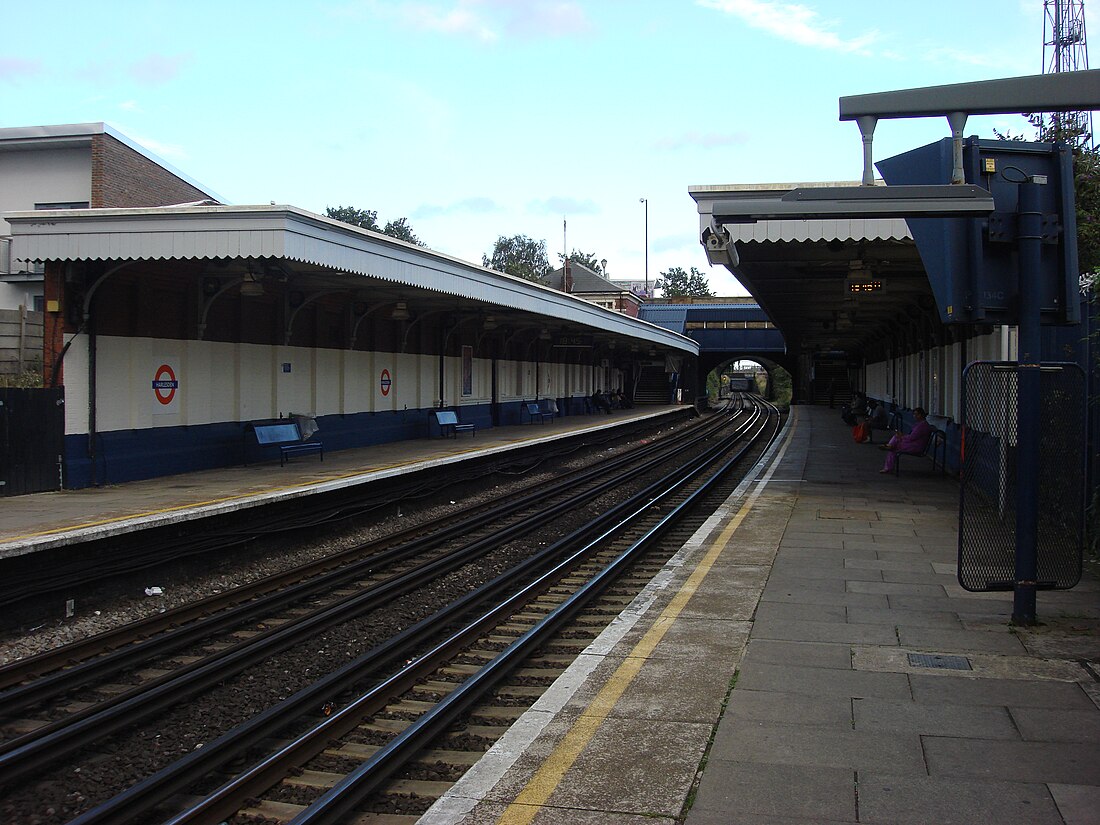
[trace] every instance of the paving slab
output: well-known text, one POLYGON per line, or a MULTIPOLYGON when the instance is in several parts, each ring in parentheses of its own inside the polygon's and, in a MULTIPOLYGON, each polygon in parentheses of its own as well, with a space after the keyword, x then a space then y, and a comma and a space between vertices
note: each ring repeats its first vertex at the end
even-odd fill
POLYGON ((855 776, 851 770, 838 768, 759 764, 712 758, 701 781, 695 804, 685 820, 685 825, 707 825, 734 822, 856 822, 855 776), (792 787, 798 787, 798 794, 789 792, 792 787))
POLYGON ((1011 715, 1023 739, 1032 741, 1100 743, 1100 714, 1092 710, 1064 710, 1043 708, 1009 707, 1008 711, 1011 715))
POLYGON ((860 644, 894 645, 898 643, 897 634, 892 627, 880 625, 772 619, 768 618, 758 619, 753 625, 753 636, 764 639, 860 644))
POLYGON ((931 705, 908 701, 892 701, 870 698, 856 698, 851 701, 855 729, 869 731, 902 731, 924 735, 948 735, 1017 740, 1022 737, 1008 709, 996 706, 980 707, 953 705, 931 705))
POLYGON ((847 730, 852 729, 852 711, 851 700, 846 697, 820 697, 770 691, 755 691, 738 686, 730 695, 725 712, 725 719, 739 718, 751 722, 767 722, 829 727, 847 730))
POLYGON ((1096 707, 1078 684, 1069 682, 1046 680, 1041 681, 983 678, 945 677, 914 674, 909 676, 914 701, 932 704, 989 705, 1020 707, 1039 707, 1057 709, 1074 709, 1096 711, 1096 707))
POLYGON ((770 690, 814 696, 839 696, 847 698, 868 696, 891 699, 912 699, 908 676, 896 673, 874 673, 836 670, 830 673, 828 679, 823 679, 820 668, 745 663, 741 670, 738 681, 738 689, 743 687, 752 690, 770 690))
POLYGON ((1100 785, 1100 743, 1035 742, 1031 741, 998 741, 973 738, 968 739, 929 736, 922 738, 929 775, 954 778, 969 777, 997 780, 1088 785, 1100 785))
POLYGON ((742 670, 745 666, 760 664, 789 665, 852 670, 851 645, 795 641, 786 641, 763 638, 754 638, 746 650, 742 660, 742 670))
POLYGON ((859 811, 861 823, 890 823, 894 825, 977 825, 981 823, 1026 823, 1030 825, 1063 825, 1063 820, 1051 794, 1044 784, 988 781, 963 781, 938 777, 891 776, 875 772, 859 774, 859 811))
POLYGON ((950 630, 926 627, 904 626, 899 625, 898 636, 901 645, 915 649, 925 649, 935 651, 966 652, 984 652, 1008 655, 1019 655, 1027 652, 1018 637, 1009 632, 1009 628, 1003 627, 997 632, 986 631, 950 630))

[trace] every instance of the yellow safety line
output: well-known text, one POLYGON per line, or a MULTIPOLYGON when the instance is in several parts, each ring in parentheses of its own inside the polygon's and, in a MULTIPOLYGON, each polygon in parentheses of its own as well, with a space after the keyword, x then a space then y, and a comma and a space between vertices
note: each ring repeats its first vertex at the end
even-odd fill
POLYGON ((754 505, 764 487, 789 446, 793 431, 793 427, 765 476, 755 487, 736 514, 713 541, 704 557, 649 630, 635 646, 539 769, 498 819, 499 825, 528 825, 555 790, 631 682, 694 594, 754 505))

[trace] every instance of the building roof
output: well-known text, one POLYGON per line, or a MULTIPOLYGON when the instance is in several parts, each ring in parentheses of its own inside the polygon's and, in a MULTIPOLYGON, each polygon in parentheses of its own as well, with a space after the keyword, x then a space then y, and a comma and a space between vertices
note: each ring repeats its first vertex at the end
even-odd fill
MULTIPOLYGON (((605 278, 601 275, 585 265, 576 261, 569 261, 569 267, 573 283, 571 292, 576 293, 629 293, 630 290, 605 278)), ((563 282, 564 272, 564 267, 553 270, 541 282, 561 291, 565 291, 563 282)))
POLYGON ((697 342, 649 323, 595 305, 547 287, 290 206, 262 205, 258 206, 209 206, 66 210, 12 212, 5 215, 13 230, 13 258, 24 261, 131 260, 273 259, 294 262, 301 275, 316 288, 347 289, 363 288, 401 301, 416 289, 440 308, 462 302, 464 307, 496 313, 497 308, 513 311, 514 317, 599 330, 610 335, 637 338, 697 355, 697 342))
POLYGON ((42 150, 56 148, 77 148, 90 145, 92 136, 99 134, 107 135, 137 152, 220 203, 225 201, 208 187, 194 179, 158 156, 150 150, 104 122, 0 128, 0 152, 42 150))

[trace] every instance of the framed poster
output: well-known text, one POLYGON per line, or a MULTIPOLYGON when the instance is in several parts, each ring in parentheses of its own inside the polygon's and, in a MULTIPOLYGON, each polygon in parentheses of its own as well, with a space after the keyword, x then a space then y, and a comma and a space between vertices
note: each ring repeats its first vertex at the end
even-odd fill
POLYGON ((462 365, 462 397, 470 397, 473 393, 472 382, 472 372, 473 350, 472 346, 463 345, 461 349, 462 365))

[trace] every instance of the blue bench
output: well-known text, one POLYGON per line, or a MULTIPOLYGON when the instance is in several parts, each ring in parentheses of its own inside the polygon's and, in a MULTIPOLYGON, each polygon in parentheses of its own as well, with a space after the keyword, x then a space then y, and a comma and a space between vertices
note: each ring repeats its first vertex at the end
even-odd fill
POLYGON ((290 456, 295 454, 316 452, 320 454, 320 459, 323 463, 323 442, 303 440, 301 432, 297 423, 292 421, 282 421, 271 423, 251 425, 256 437, 257 443, 262 447, 278 447, 280 451, 280 465, 284 466, 290 456))
POLYGON ((918 453, 897 452, 895 456, 894 472, 895 476, 900 475, 901 456, 912 455, 919 457, 926 457, 931 455, 933 473, 937 467, 937 454, 942 456, 939 465, 941 472, 946 473, 946 435, 943 430, 933 427, 929 438, 924 449, 918 453))
POLYGON ((548 420, 552 422, 555 416, 552 411, 542 410, 539 406, 537 402, 523 402, 527 413, 530 418, 531 423, 537 422, 541 424, 548 420))
POLYGON ((476 436, 476 425, 471 423, 463 423, 459 422, 455 411, 433 411, 434 415, 443 437, 452 437, 457 438, 457 432, 470 432, 472 436, 476 436))

